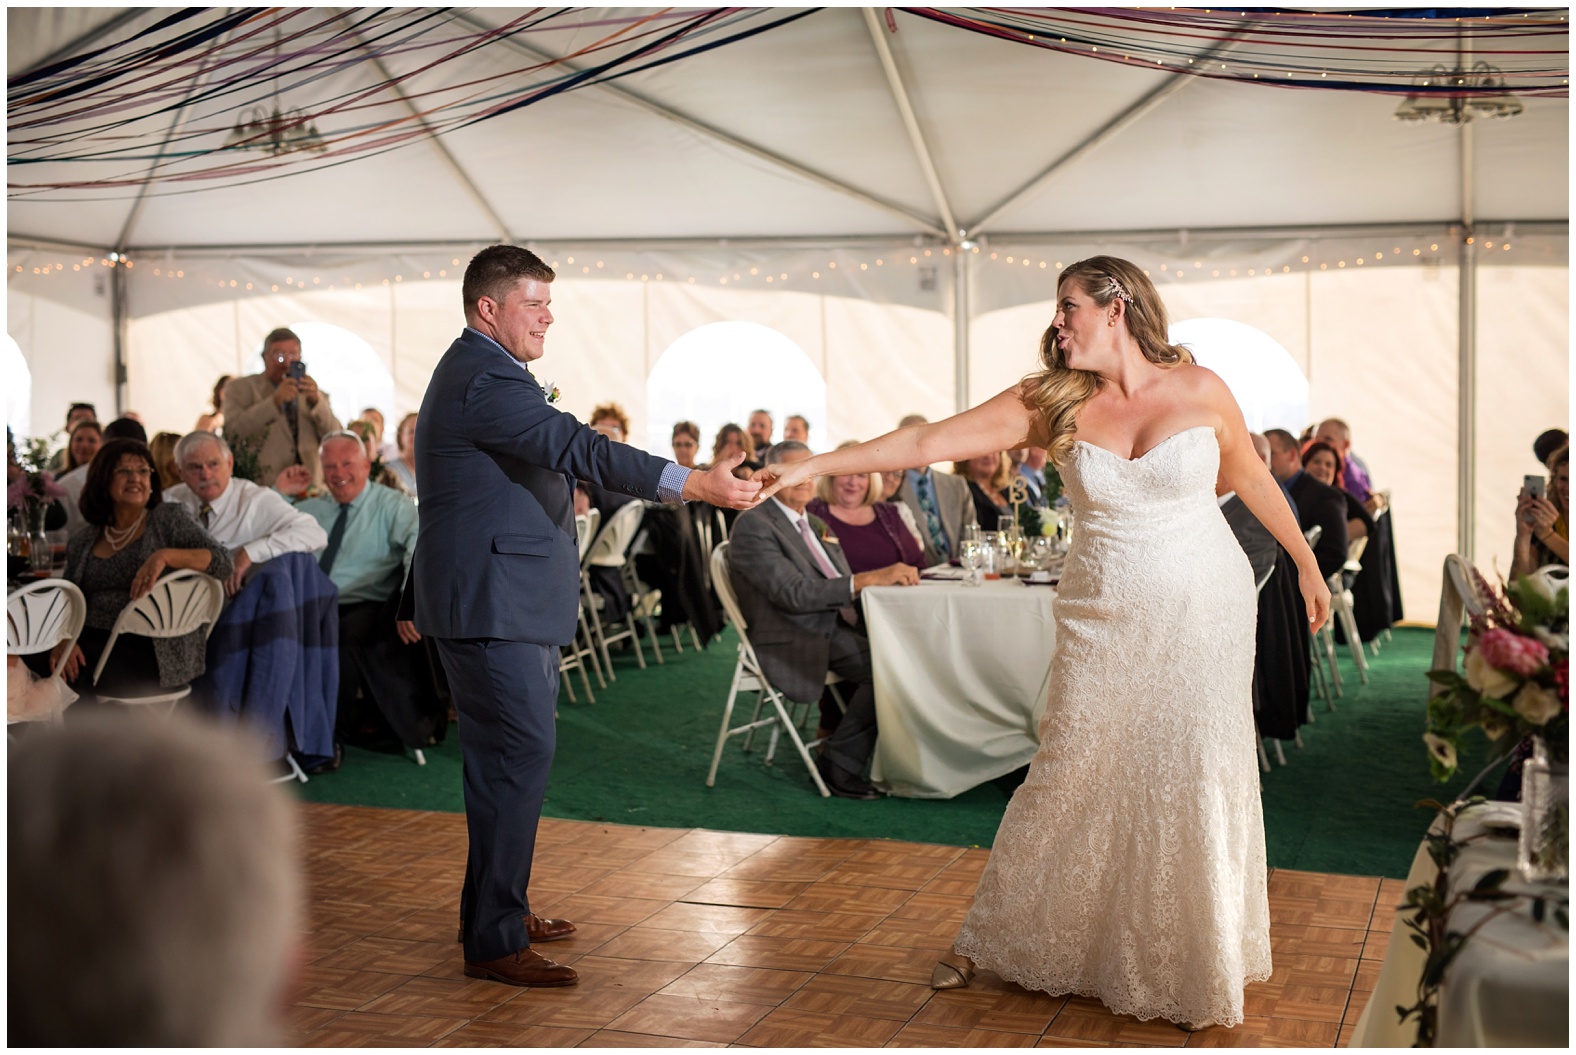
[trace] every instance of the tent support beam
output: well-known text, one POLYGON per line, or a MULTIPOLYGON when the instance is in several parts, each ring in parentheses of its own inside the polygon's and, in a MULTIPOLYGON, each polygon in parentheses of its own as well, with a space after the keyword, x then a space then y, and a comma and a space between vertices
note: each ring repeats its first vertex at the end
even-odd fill
MULTIPOLYGON (((598 84, 596 88, 638 108, 776 166, 809 181, 854 199, 895 217, 925 233, 943 239, 951 238, 949 233, 939 228, 935 221, 822 173, 813 170, 755 144, 697 120, 627 89, 611 84, 598 84)), ((537 49, 514 37, 506 37, 500 43, 539 62, 550 62, 572 72, 580 71, 576 65, 537 49)), ((455 20, 482 31, 496 30, 463 9, 453 15, 455 20)))
POLYGON ((1475 158, 1472 124, 1469 120, 1460 125, 1461 215, 1458 273, 1458 496, 1457 552, 1470 563, 1474 561, 1475 537, 1476 381, 1476 264, 1474 164, 1475 158))
POLYGON ((954 363, 955 413, 961 413, 970 408, 969 376, 970 372, 970 344, 969 337, 970 311, 968 254, 958 250, 954 255, 954 330, 955 350, 954 363))
MULTIPOLYGON (((975 237, 1001 215, 1037 191, 1055 175, 1119 134, 1172 95, 1197 78, 1187 73, 1176 73, 1129 106, 1000 201, 967 228, 970 237, 975 237)), ((1253 23, 1246 23, 1194 58, 1200 61, 1211 61, 1234 45, 1253 23)))
MULTIPOLYGON (((490 220, 503 242, 513 244, 515 239, 507 224, 459 162, 401 89, 381 59, 374 54, 369 58, 378 76, 387 82, 388 90, 396 96, 407 112, 427 135, 428 140, 478 207, 490 220)), ((358 45, 364 47, 362 35, 352 29, 351 35, 358 45)), ((353 24, 345 11, 339 11, 339 18, 349 27, 353 24)))
POLYGON ((128 321, 129 315, 128 305, 127 270, 123 262, 118 262, 111 268, 110 281, 111 293, 112 335, 115 377, 115 396, 117 417, 124 414, 129 400, 129 377, 127 351, 128 321))
POLYGON ((879 58, 890 89, 923 174, 945 228, 961 239, 962 236, 935 167, 933 155, 924 137, 888 41, 875 11, 869 7, 860 9, 879 58))

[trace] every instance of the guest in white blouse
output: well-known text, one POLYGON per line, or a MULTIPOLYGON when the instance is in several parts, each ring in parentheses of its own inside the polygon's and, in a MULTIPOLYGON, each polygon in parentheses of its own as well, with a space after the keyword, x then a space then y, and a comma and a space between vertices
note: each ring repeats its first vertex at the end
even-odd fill
MULTIPOLYGON (((327 546, 327 534, 314 517, 297 509, 276 490, 233 477, 233 454, 223 438, 211 432, 199 431, 186 434, 176 446, 176 460, 183 482, 165 492, 164 499, 184 506, 215 540, 232 550, 235 569, 225 583, 227 595, 232 597, 243 587, 248 569, 286 552, 314 552, 327 546)), ((306 484, 311 478, 304 466, 296 465, 280 471, 278 484, 306 484)))
POLYGON ((385 465, 392 473, 412 498, 417 498, 417 484, 415 476, 414 461, 415 434, 418 417, 417 412, 410 412, 402 418, 397 428, 398 456, 390 460, 385 458, 385 465))

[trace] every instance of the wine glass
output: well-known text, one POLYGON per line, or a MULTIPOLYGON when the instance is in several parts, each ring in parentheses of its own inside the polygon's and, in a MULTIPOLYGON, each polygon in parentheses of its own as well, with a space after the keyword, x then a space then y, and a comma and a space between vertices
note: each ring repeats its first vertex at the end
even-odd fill
POLYGON ((1054 557, 1054 541, 1052 537, 1041 535, 1030 540, 1029 549, 1029 562, 1034 570, 1047 570, 1054 557))
POLYGON ((976 523, 971 522, 962 525, 962 541, 979 541, 981 536, 980 531, 980 526, 976 523))
POLYGON ((964 538, 960 544, 959 556, 961 565, 967 570, 968 575, 965 581, 968 585, 975 586, 980 585, 978 573, 984 559, 984 546, 979 538, 964 538))

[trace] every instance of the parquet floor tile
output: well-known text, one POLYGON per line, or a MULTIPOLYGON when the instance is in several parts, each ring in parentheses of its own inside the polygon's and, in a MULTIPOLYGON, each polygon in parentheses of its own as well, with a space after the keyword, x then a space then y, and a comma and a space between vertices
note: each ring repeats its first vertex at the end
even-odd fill
POLYGON ((456 931, 467 841, 463 816, 414 811, 305 804, 301 810, 308 930, 285 1024, 301 1047, 710 1047, 1346 1046, 1375 984, 1403 890, 1399 881, 1277 870, 1269 878, 1274 975, 1246 990, 1244 1024, 1189 1033, 1168 1022, 1117 1015, 1096 1000, 1029 992, 984 970, 966 990, 933 992, 928 985, 933 964, 950 946, 979 881, 989 851, 866 839, 818 839, 547 820, 541 824, 531 890, 533 911, 577 922, 576 935, 539 951, 580 971, 579 986, 531 991, 465 977, 456 931))

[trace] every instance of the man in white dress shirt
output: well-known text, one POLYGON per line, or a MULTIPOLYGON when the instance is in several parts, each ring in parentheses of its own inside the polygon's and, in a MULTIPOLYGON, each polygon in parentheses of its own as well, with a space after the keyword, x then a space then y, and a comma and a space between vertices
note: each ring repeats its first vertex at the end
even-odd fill
MULTIPOLYGON (((180 503, 213 538, 234 551, 234 571, 226 583, 227 596, 234 596, 244 584, 247 572, 253 566, 286 552, 312 553, 327 546, 327 533, 313 516, 296 508, 276 490, 233 477, 233 454, 224 439, 212 432, 200 431, 187 434, 177 443, 175 456, 183 482, 164 493, 166 500, 180 503)), ((278 483, 304 485, 311 476, 304 466, 298 465, 281 470, 278 483)))

